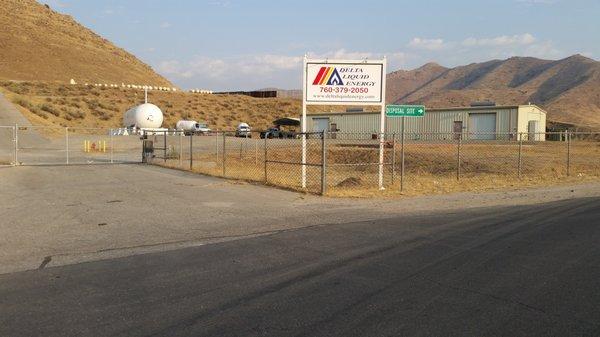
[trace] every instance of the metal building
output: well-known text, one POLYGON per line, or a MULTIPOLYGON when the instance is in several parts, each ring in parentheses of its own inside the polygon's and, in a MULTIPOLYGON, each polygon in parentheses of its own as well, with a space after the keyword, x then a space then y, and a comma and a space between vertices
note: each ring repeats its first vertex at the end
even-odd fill
MULTIPOLYGON (((448 108, 427 109, 424 117, 405 117, 405 134, 409 137, 413 136, 423 139, 427 138, 436 139, 448 139, 460 137, 464 139, 489 140, 517 140, 518 133, 531 140, 544 140, 540 133, 546 132, 546 112, 538 106, 530 104, 531 105, 505 106, 479 106, 448 108)), ((307 116, 307 130, 314 132, 319 132, 325 130, 343 133, 377 133, 379 129, 380 112, 363 112, 345 111, 347 112, 313 113, 307 116)), ((393 133, 400 134, 402 130, 402 118, 394 117, 386 117, 386 133, 393 133)))

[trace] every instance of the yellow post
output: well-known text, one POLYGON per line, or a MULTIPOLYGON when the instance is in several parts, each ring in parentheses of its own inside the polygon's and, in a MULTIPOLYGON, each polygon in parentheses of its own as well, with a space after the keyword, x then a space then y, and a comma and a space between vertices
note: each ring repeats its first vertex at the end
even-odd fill
POLYGON ((106 140, 104 140, 103 139, 102 144, 103 153, 106 153, 106 140))
POLYGON ((84 140, 84 151, 85 153, 89 152, 88 141, 86 140, 84 140))

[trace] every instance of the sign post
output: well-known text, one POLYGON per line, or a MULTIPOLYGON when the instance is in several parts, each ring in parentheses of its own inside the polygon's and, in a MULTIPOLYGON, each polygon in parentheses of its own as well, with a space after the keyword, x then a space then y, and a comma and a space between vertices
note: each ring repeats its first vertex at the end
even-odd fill
POLYGON ((310 60, 305 55, 303 65, 303 94, 302 117, 302 187, 306 189, 306 159, 307 105, 347 105, 370 106, 381 106, 381 112, 379 136, 379 188, 383 189, 384 154, 385 136, 385 119, 386 107, 385 102, 386 80, 386 59, 378 60, 310 60))
POLYGON ((424 117, 426 111, 425 106, 421 105, 388 105, 385 110, 386 116, 393 118, 402 118, 401 129, 401 169, 400 190, 403 191, 404 187, 405 159, 404 145, 405 141, 405 125, 406 117, 424 117))

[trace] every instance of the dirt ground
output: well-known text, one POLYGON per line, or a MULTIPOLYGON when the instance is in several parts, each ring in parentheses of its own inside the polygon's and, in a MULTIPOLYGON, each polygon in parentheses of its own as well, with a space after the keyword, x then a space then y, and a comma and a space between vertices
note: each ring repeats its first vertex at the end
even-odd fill
MULTIPOLYGON (((385 191, 378 188, 379 152, 376 145, 368 143, 348 145, 341 141, 328 145, 326 156, 326 195, 339 197, 410 196, 456 192, 513 189, 541 186, 591 182, 600 180, 600 141, 574 141, 569 145, 565 142, 540 142, 524 143, 520 148, 518 142, 486 143, 475 142, 460 144, 460 170, 458 164, 458 148, 454 143, 408 142, 404 149, 404 174, 402 178, 402 151, 400 145, 385 149, 384 182, 385 191)), ((266 155, 268 161, 265 167, 265 140, 227 139, 224 164, 221 138, 200 138, 194 148, 192 171, 197 173, 263 183, 275 186, 313 193, 321 193, 321 160, 322 152, 319 140, 309 140, 307 156, 307 189, 301 187, 302 168, 300 140, 268 140, 266 155)), ((189 146, 179 149, 176 141, 169 144, 169 153, 166 160, 160 158, 152 162, 158 165, 186 170, 190 170, 189 146)))

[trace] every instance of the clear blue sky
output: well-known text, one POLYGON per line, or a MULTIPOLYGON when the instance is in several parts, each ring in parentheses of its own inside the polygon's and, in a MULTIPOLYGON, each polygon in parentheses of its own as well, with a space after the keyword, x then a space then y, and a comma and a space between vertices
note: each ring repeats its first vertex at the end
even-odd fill
POLYGON ((315 57, 376 58, 387 55, 390 70, 415 68, 431 61, 450 66, 513 56, 532 56, 549 59, 557 59, 578 53, 597 59, 600 55, 600 0, 423 0, 419 1, 337 0, 320 1, 252 0, 96 0, 41 0, 58 11, 74 16, 76 20, 134 54, 175 83, 185 88, 201 88, 217 90, 257 89, 266 87, 301 88, 301 57, 306 53, 315 57))

